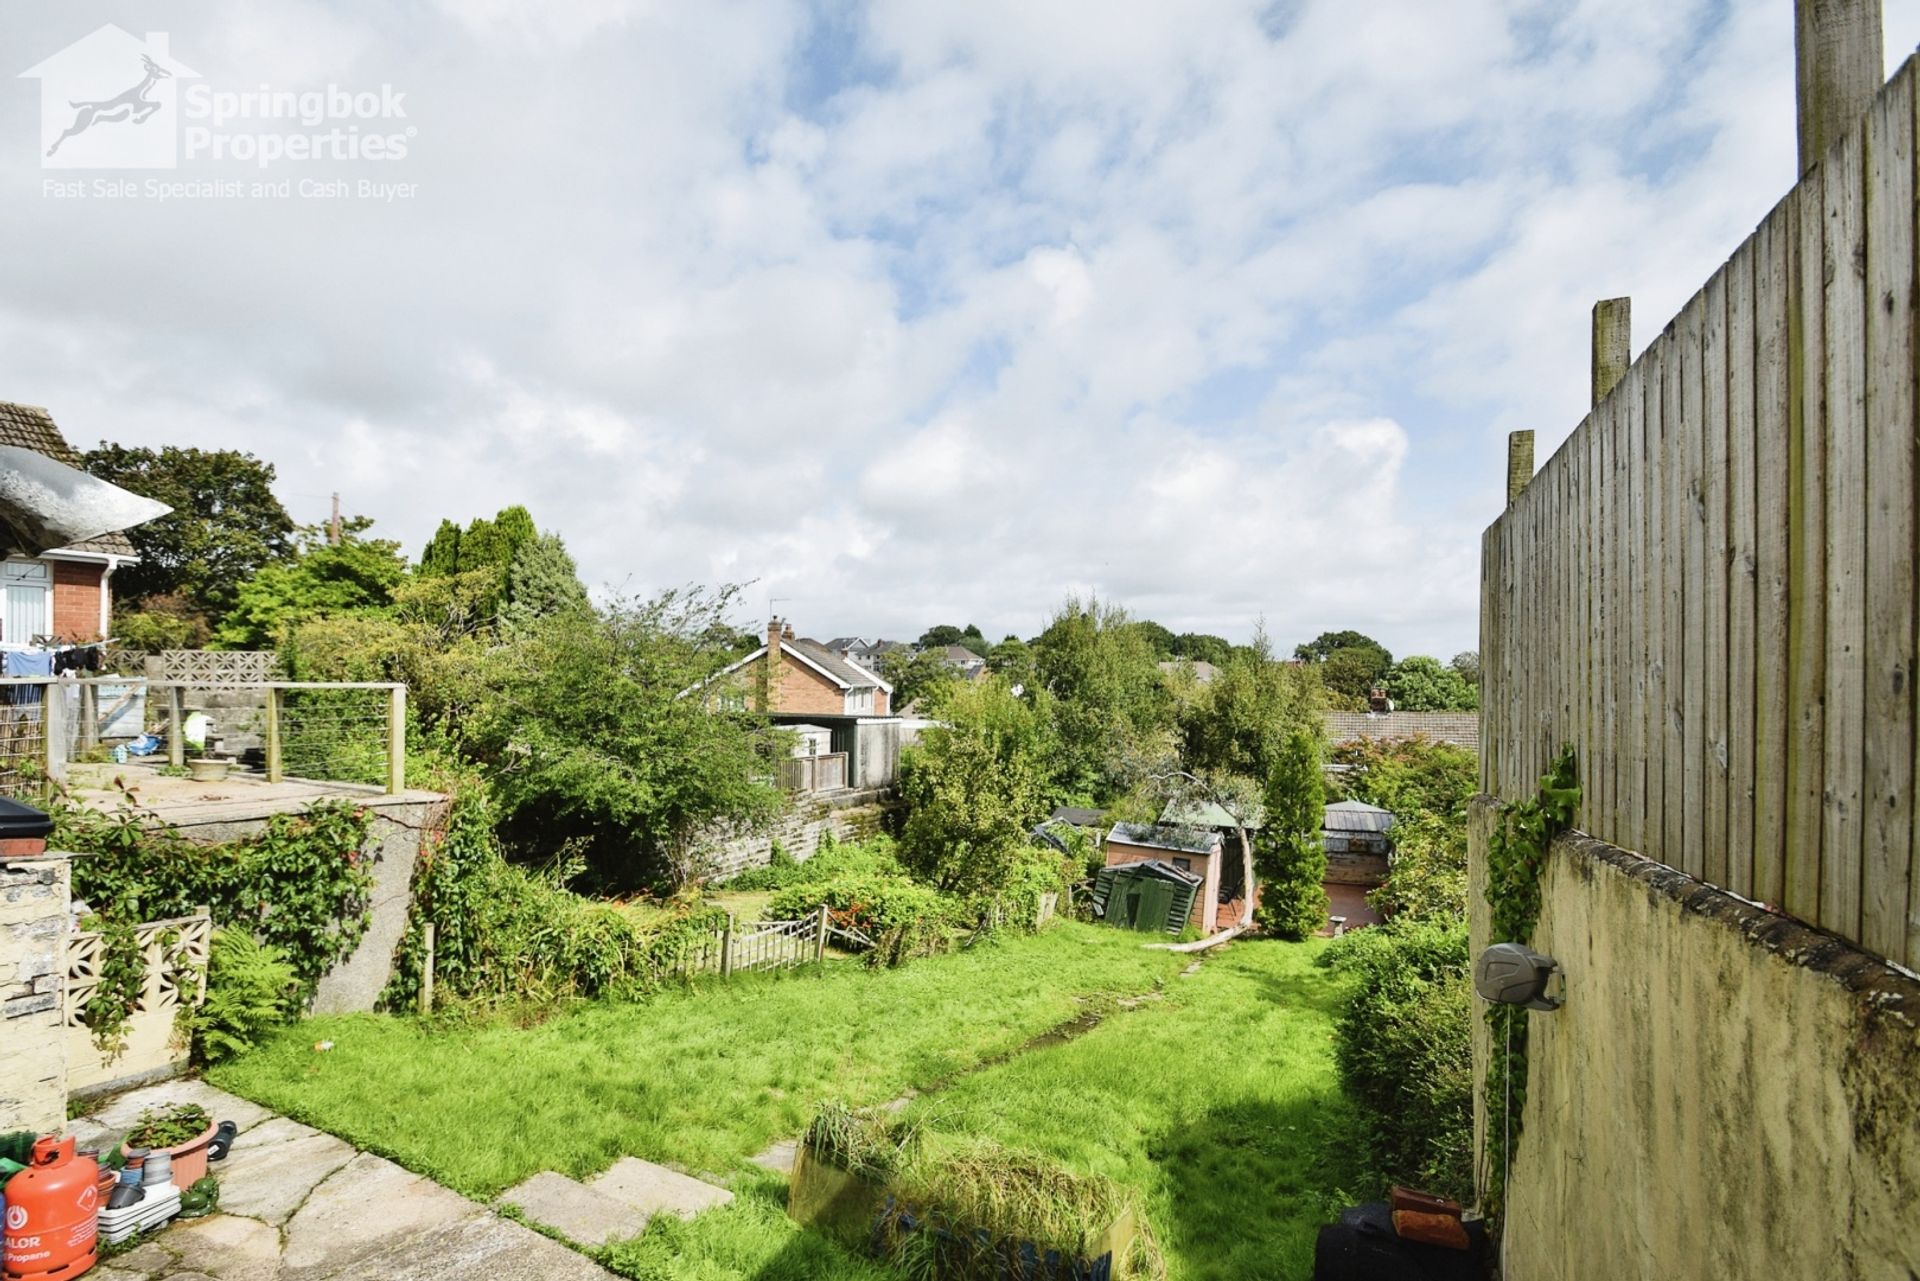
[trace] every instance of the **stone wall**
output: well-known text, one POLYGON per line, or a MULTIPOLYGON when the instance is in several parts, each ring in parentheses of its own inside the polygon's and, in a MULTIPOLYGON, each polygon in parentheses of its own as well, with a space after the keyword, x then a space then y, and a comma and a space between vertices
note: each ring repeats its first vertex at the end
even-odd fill
MULTIPOLYGON (((1823 933, 1624 850, 1575 833, 1555 844, 1543 880, 1543 908, 1532 946, 1556 957, 1565 971, 1565 1007, 1529 1015, 1528 1086, 1509 1184, 1504 1256, 1508 1281, 1584 1281, 1626 1277, 1911 1278, 1920 1270, 1920 981, 1823 933)), ((1484 886, 1491 803, 1480 802, 1472 826, 1473 931, 1475 952, 1489 941, 1484 886)), ((1475 1018, 1475 1074, 1482 1079, 1496 1048, 1475 1018)))
POLYGON ((70 866, 65 855, 32 859, 0 861, 0 1132, 30 1130, 37 1134, 60 1131, 66 1116, 66 1039, 61 1019, 70 895, 70 866))
POLYGON ((837 841, 854 841, 881 832, 890 795, 881 789, 870 789, 819 796, 795 796, 791 812, 768 832, 716 841, 707 850, 715 881, 725 880, 745 870, 768 864, 775 841, 794 859, 803 861, 813 855, 823 835, 830 832, 837 841))

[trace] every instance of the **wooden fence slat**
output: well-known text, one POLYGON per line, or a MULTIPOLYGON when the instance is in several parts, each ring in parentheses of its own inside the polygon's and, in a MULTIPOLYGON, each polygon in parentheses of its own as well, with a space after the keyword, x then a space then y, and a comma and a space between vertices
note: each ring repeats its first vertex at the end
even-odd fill
POLYGON ((1863 847, 1859 939, 1865 947, 1891 957, 1908 958, 1907 909, 1913 841, 1915 613, 1915 381, 1914 278, 1915 274, 1914 69, 1910 62, 1869 112, 1867 125, 1864 440, 1866 544, 1864 646, 1863 847))
POLYGON ((1665 552, 1672 545, 1665 537, 1666 490, 1662 430, 1665 374, 1672 345, 1670 328, 1656 340, 1654 361, 1649 368, 1644 400, 1646 585, 1645 633, 1647 684, 1644 706, 1645 734, 1642 750, 1646 766, 1645 850, 1657 858, 1664 847, 1666 773, 1661 762, 1667 728, 1665 651, 1668 588, 1665 552))
POLYGON ((1793 435, 1797 421, 1791 384, 1792 346, 1799 326, 1793 318, 1800 204, 1797 194, 1783 199, 1760 228, 1755 261, 1755 403, 1754 426, 1755 590, 1754 866, 1751 897, 1773 905, 1785 903, 1788 794, 1793 777, 1789 752, 1792 730, 1790 707, 1791 570, 1789 533, 1795 507, 1792 485, 1793 435))
POLYGON ((1581 760, 1583 775, 1589 778, 1596 798, 1588 822, 1610 834, 1616 797, 1612 780, 1616 757, 1610 730, 1611 714, 1603 692, 1610 684, 1609 673, 1612 595, 1616 587, 1610 558, 1611 532, 1608 510, 1614 494, 1608 480, 1608 449, 1610 445, 1613 401, 1606 397, 1594 409, 1587 433, 1587 554, 1592 567, 1587 586, 1588 621, 1585 702, 1587 721, 1586 743, 1581 760))
POLYGON ((1861 807, 1864 767, 1866 502, 1864 128, 1849 131, 1827 157, 1825 181, 1828 265, 1824 301, 1827 434, 1825 578, 1826 610, 1826 652, 1825 765, 1819 922, 1852 938, 1858 938, 1864 822, 1861 807))
POLYGON ((1685 414, 1687 380, 1696 370, 1697 353, 1690 357, 1686 347, 1693 330, 1688 321, 1690 307, 1669 327, 1666 351, 1668 362, 1662 383, 1660 476, 1664 493, 1660 535, 1663 544, 1662 575, 1666 597, 1662 619, 1664 676, 1662 757, 1663 781, 1662 858, 1689 874, 1698 874, 1697 846, 1690 848, 1686 831, 1688 812, 1686 730, 1685 722, 1687 694, 1686 640, 1687 556, 1692 470, 1688 446, 1694 441, 1685 414))
POLYGON ((1682 590, 1680 643, 1684 676, 1676 706, 1680 720, 1682 807, 1679 837, 1684 870, 1709 880, 1704 829, 1706 806, 1706 618, 1707 592, 1704 481, 1704 340, 1708 317, 1705 290, 1695 294, 1681 314, 1678 332, 1681 365, 1679 458, 1674 478, 1681 495, 1680 517, 1682 590))
POLYGON ((1826 263, 1824 172, 1816 168, 1800 185, 1798 240, 1793 283, 1795 298, 1790 314, 1794 324, 1787 350, 1793 420, 1790 436, 1788 532, 1789 604, 1789 705, 1794 719, 1788 739, 1788 786, 1784 882, 1780 906, 1806 920, 1818 920, 1824 795, 1825 605, 1824 569, 1825 525, 1825 444, 1824 275, 1826 263))
POLYGON ((1730 852, 1728 840, 1728 694, 1732 671, 1728 648, 1728 595, 1729 527, 1727 505, 1728 270, 1724 269, 1710 280, 1706 289, 1701 352, 1702 436, 1699 522, 1703 544, 1701 628, 1694 638, 1699 641, 1703 704, 1700 766, 1703 777, 1701 841, 1706 880, 1721 886, 1730 885, 1730 852))
POLYGON ((1630 368, 1619 395, 1615 426, 1616 489, 1621 497, 1617 557, 1623 591, 1620 604, 1621 624, 1615 641, 1618 688, 1615 742, 1621 758, 1616 768, 1616 784, 1620 795, 1618 843, 1632 850, 1644 849, 1644 762, 1642 738, 1645 669, 1642 651, 1644 582, 1642 568, 1644 517, 1641 502, 1644 477, 1641 443, 1645 368, 1637 365, 1630 368))
POLYGON ((1636 364, 1630 372, 1628 443, 1632 486, 1630 496, 1630 553, 1633 562, 1631 578, 1636 586, 1631 607, 1628 658, 1634 678, 1629 691, 1634 713, 1628 727, 1631 737, 1633 772, 1631 781, 1637 803, 1632 812, 1636 836, 1633 848, 1645 852, 1653 847, 1652 835, 1657 821, 1656 780, 1650 767, 1650 725, 1655 697, 1652 641, 1658 585, 1649 556, 1652 548, 1652 469, 1646 410, 1652 385, 1658 380, 1653 364, 1636 364))
POLYGON ((1727 719, 1725 727, 1727 814, 1727 887, 1740 895, 1754 896, 1756 776, 1755 769, 1758 640, 1756 614, 1758 567, 1755 492, 1756 436, 1755 382, 1756 326, 1755 267, 1760 247, 1758 237, 1743 244, 1729 263, 1727 282, 1726 353, 1726 490, 1728 529, 1727 598, 1727 719))

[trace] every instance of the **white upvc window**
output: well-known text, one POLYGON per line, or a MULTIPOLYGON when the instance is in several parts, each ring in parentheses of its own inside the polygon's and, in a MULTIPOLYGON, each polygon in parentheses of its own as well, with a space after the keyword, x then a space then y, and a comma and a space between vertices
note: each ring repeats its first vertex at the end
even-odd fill
POLYGON ((848 690, 845 697, 846 709, 849 714, 873 713, 875 704, 874 689, 870 687, 848 690))
POLYGON ((0 618, 0 644, 8 648, 23 648, 32 645, 37 637, 49 635, 52 630, 52 569, 46 562, 10 559, 0 566, 0 586, 4 586, 4 614, 0 618))

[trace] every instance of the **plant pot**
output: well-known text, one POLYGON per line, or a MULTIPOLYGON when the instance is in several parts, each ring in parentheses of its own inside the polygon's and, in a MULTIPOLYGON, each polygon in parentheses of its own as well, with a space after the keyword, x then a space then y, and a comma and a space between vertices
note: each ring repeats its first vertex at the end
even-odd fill
POLYGON ((226 779, 232 763, 230 759, 222 758, 199 758, 189 762, 188 767, 191 779, 198 782, 218 782, 226 779))
MULTIPOLYGON (((166 1152, 170 1158, 172 1170, 171 1183, 183 1192, 208 1172, 208 1147, 218 1131, 218 1121, 210 1123, 204 1132, 182 1144, 173 1147, 151 1149, 157 1152, 166 1152)), ((123 1142, 122 1153, 126 1155, 135 1149, 123 1142)))

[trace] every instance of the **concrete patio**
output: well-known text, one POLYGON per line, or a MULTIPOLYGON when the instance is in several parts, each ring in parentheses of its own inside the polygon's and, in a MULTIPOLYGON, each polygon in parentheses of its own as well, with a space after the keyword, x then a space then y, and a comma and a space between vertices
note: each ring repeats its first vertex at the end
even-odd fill
POLYGON ((199 1103, 218 1119, 236 1121, 240 1131, 226 1160, 209 1167, 222 1186, 218 1212, 200 1220, 177 1221, 89 1273, 101 1281, 330 1281, 377 1276, 395 1281, 598 1281, 614 1276, 588 1258, 512 1220, 380 1157, 195 1080, 177 1080, 125 1093, 69 1126, 84 1147, 121 1135, 147 1106, 176 1102, 199 1103))

